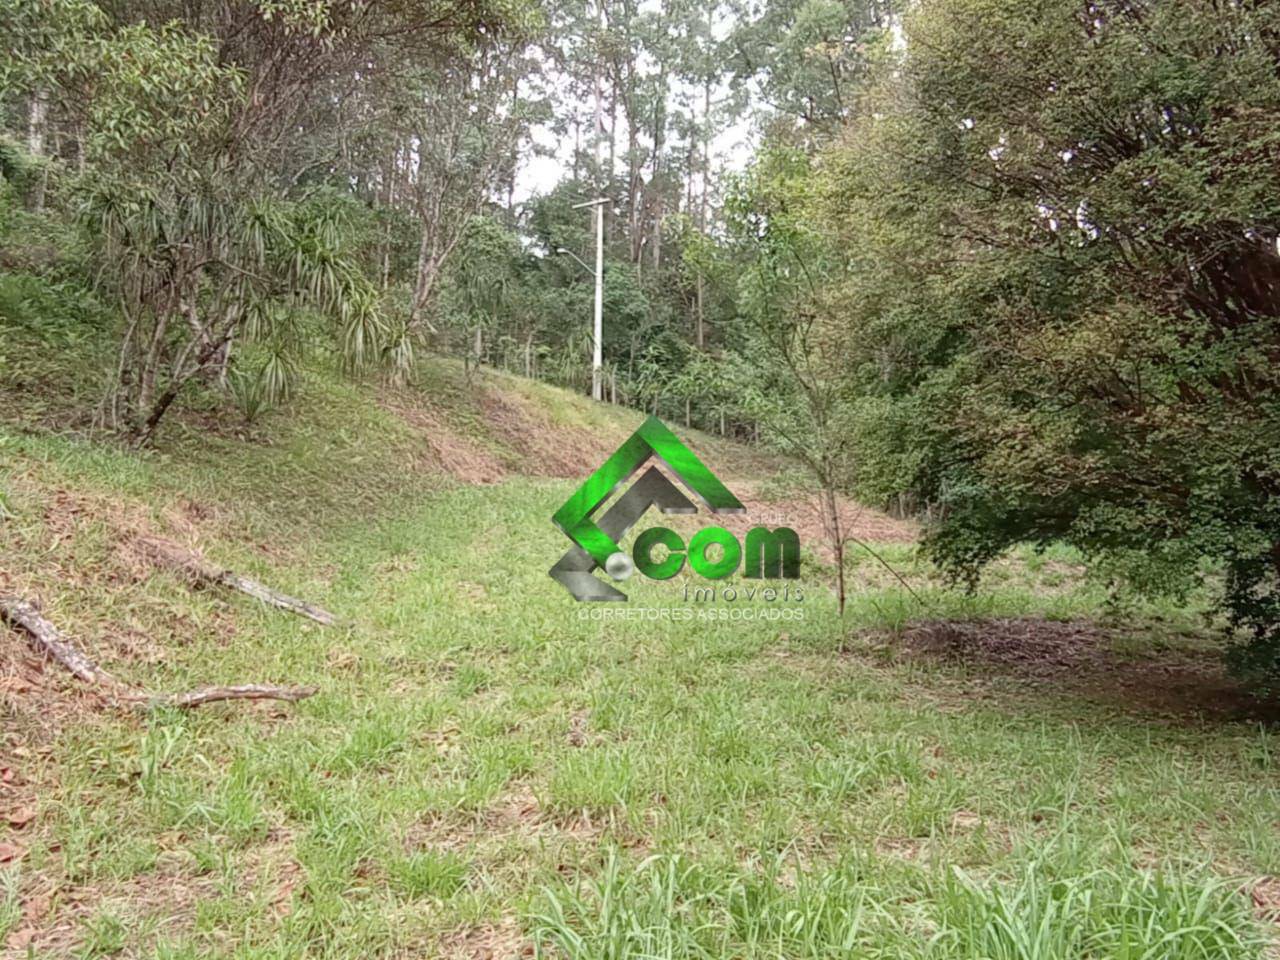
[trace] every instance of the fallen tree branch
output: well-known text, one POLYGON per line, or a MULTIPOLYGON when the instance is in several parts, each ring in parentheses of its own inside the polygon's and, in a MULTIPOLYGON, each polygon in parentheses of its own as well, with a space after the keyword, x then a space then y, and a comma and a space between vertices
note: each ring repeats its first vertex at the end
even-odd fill
POLYGON ((170 541, 156 537, 144 536, 137 538, 136 543, 143 555, 155 565, 182 574, 194 585, 216 585, 228 587, 249 595, 266 604, 295 613, 327 626, 333 625, 337 618, 327 610, 297 598, 276 591, 257 581, 228 570, 210 565, 197 553, 170 541))
POLYGON ((91 660, 63 638, 57 629, 48 621, 42 617, 34 604, 12 596, 0 596, 0 617, 14 627, 24 631, 35 648, 59 663, 79 679, 88 683, 113 682, 108 674, 98 668, 91 660))
POLYGON ((167 707, 186 709, 209 703, 233 700, 274 700, 296 702, 314 695, 319 691, 315 686, 293 687, 252 684, 232 686, 214 686, 197 689, 183 694, 161 695, 137 695, 148 709, 167 707))
POLYGON ((53 625, 41 615, 34 604, 13 596, 0 595, 0 619, 25 633, 34 648, 60 664, 81 681, 106 688, 112 700, 145 709, 164 707, 187 709, 215 702, 234 700, 260 700, 267 699, 296 702, 314 695, 319 689, 313 686, 279 686, 256 684, 205 687, 179 694, 156 694, 131 689, 122 685, 63 637, 53 625))
POLYGON ((228 570, 219 575, 217 582, 247 594, 269 605, 284 609, 308 618, 323 625, 330 626, 336 622, 335 616, 326 610, 302 600, 277 592, 250 578, 242 576, 228 570))

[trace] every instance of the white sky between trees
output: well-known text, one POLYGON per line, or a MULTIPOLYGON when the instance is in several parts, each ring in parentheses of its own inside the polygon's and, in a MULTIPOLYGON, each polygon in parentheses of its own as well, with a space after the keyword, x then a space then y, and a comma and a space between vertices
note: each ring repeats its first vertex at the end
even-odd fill
MULTIPOLYGON (((571 137, 558 135, 550 124, 534 126, 528 141, 523 145, 514 194, 516 202, 523 203, 535 196, 548 193, 562 180, 571 175, 575 145, 571 137)), ((748 85, 749 107, 713 136, 711 148, 711 182, 716 184, 725 173, 741 171, 749 164, 759 144, 758 118, 759 88, 757 81, 753 80, 748 85)), ((588 150, 592 131, 590 120, 594 106, 591 94, 575 97, 569 77, 557 76, 553 78, 558 114, 567 106, 585 118, 582 147, 588 150)), ((713 36, 718 41, 725 39, 737 24, 735 18, 727 11, 713 22, 713 36)), ((673 88, 676 101, 694 102, 702 93, 695 85, 676 81, 673 88)), ((893 50, 903 50, 906 46, 906 37, 900 19, 895 17, 890 26, 893 50)), ((712 91, 713 102, 722 102, 730 95, 729 84, 722 80, 712 91)), ((639 7, 640 12, 661 10, 658 0, 644 0, 639 7)), ((620 163, 624 162, 625 142, 615 144, 615 155, 620 163)), ((656 71, 656 64, 642 60, 641 68, 656 71)), ((620 137, 625 139, 625 130, 620 130, 620 137)), ((608 153, 607 140, 603 153, 608 153)))
MULTIPOLYGON (((561 136, 548 124, 533 128, 530 138, 523 146, 514 195, 516 202, 523 202, 549 192, 562 180, 571 175, 575 145, 572 136, 561 136)), ((754 115, 748 109, 734 119, 733 123, 713 136, 711 147, 711 183, 715 183, 724 172, 744 169, 751 158, 757 144, 754 115)), ((553 80, 557 114, 564 114, 566 106, 584 118, 581 148, 590 151, 594 102, 590 90, 583 96, 575 96, 570 78, 556 75, 553 80)), ((701 100, 701 89, 693 84, 682 83, 676 80, 672 86, 675 102, 701 100)), ((725 39, 737 24, 732 15, 720 15, 713 23, 713 37, 718 41, 725 39)), ((614 152, 620 168, 625 162, 625 130, 619 130, 614 152)), ((729 84, 722 80, 712 90, 713 103, 722 103, 729 94, 729 84)), ((638 12, 661 12, 659 0, 644 0, 638 7, 638 12)), ((642 52, 638 66, 647 73, 657 71, 657 65, 642 52)), ((757 88, 752 80, 750 94, 752 103, 757 102, 757 88)), ((608 156, 607 138, 602 152, 608 156)))

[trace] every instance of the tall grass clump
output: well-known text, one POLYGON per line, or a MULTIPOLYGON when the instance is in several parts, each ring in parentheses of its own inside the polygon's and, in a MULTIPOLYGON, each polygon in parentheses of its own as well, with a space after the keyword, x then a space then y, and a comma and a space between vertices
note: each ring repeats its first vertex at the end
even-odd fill
POLYGON ((1054 879, 1048 866, 1033 863, 1014 881, 981 883, 958 868, 891 885, 884 870, 853 860, 811 871, 788 866, 784 857, 769 861, 757 870, 703 868, 679 856, 654 856, 630 868, 612 854, 598 878, 581 885, 545 889, 529 920, 538 956, 582 960, 682 960, 689 958, 758 958, 762 960, 832 960, 855 957, 894 960, 1257 960, 1267 942, 1252 918, 1244 898, 1224 879, 1109 868, 1054 879))

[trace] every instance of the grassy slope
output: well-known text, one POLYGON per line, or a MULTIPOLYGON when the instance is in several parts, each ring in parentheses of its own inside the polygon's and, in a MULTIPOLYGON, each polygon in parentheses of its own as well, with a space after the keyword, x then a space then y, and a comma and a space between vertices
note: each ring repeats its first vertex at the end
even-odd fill
MULTIPOLYGON (((141 718, 107 709, 0 633, 0 811, 24 825, 0 824, 0 843, 22 855, 0 868, 0 943, 49 955, 321 957, 517 955, 535 941, 576 957, 713 956, 1006 958, 1259 956, 1266 926, 1253 921, 1241 884, 1280 871, 1274 735, 1247 725, 1170 723, 1039 690, 1033 696, 890 652, 861 631, 899 623, 917 608, 868 558, 858 570, 865 587, 842 624, 818 579, 808 579, 804 621, 699 619, 668 623, 592 618, 545 576, 566 542, 547 521, 575 481, 524 475, 526 451, 473 403, 450 366, 435 366, 425 390, 435 407, 427 421, 393 415, 366 390, 316 378, 303 408, 273 417, 247 441, 216 417, 176 423, 160 452, 142 456, 14 425, 58 419, 9 379, 0 384, 10 412, 0 430, 0 487, 12 519, 0 526, 0 584, 43 599, 48 613, 120 678, 157 690, 253 679, 319 684, 322 694, 296 706, 247 705, 141 718), (331 630, 144 570, 126 546, 139 528, 198 544, 213 558, 328 606, 355 623, 331 630), (425 453, 442 438, 511 474, 497 486, 454 482, 425 453)), ((973 600, 928 587, 929 615, 1093 615, 1102 596, 1049 557, 1011 563, 973 600)), ((489 386, 524 399, 559 445, 626 434, 638 418, 504 377, 489 386)), ((697 438, 715 469, 745 477, 762 464, 731 446, 697 438)), ((631 611, 670 604, 679 583, 631 585, 631 611)), ((390 398, 403 411, 422 405, 421 395, 390 398)))

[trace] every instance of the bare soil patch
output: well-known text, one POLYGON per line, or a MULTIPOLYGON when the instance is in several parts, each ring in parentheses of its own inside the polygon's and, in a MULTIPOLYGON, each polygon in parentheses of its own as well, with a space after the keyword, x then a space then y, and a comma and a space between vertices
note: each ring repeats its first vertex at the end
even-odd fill
MULTIPOLYGON (((804 548, 811 551, 826 563, 834 563, 824 512, 816 496, 807 494, 790 499, 780 500, 762 497, 753 483, 728 480, 727 484, 748 510, 745 514, 717 516, 715 522, 725 527, 742 540, 749 529, 759 525, 774 527, 786 526, 796 531, 804 548)), ((914 522, 895 519, 884 513, 840 496, 838 503, 842 533, 845 537, 872 544, 917 542, 920 528, 914 522)), ((846 549, 846 557, 856 548, 851 543, 846 549)))
POLYGON ((119 881, 109 881, 93 884, 75 884, 41 874, 27 884, 22 903, 22 919, 2 946, 9 951, 6 956, 76 957, 96 954, 84 948, 85 922, 102 911, 120 919, 131 927, 141 927, 143 919, 150 918, 156 922, 155 934, 170 937, 189 931, 194 925, 197 905, 212 895, 214 880, 209 877, 193 877, 184 872, 182 857, 161 857, 154 873, 119 881))
POLYGON ((522 957, 532 957, 535 953, 534 946, 524 935, 518 923, 512 917, 505 917, 497 922, 463 927, 445 935, 440 944, 441 956, 450 960, 511 960, 522 957))
POLYGON ((425 448, 423 457, 424 465, 436 472, 443 472, 467 484, 482 485, 497 483, 506 477, 509 471, 500 458, 477 442, 456 432, 446 425, 444 417, 428 408, 420 406, 395 405, 388 403, 389 408, 418 430, 424 442, 425 448))
POLYGON ((528 475, 572 478, 585 477, 607 458, 626 437, 622 434, 599 435, 591 431, 557 424, 537 410, 534 404, 513 393, 489 389, 481 398, 481 408, 487 424, 497 438, 520 457, 521 472, 528 475))
POLYGON ((982 668, 989 674, 1013 679, 1038 687, 1052 687, 1138 712, 1211 719, 1280 721, 1280 702, 1259 700, 1228 675, 1216 650, 1162 650, 1138 656, 1117 651, 1118 631, 1087 621, 1058 622, 1029 617, 972 621, 919 621, 908 626, 896 642, 909 655, 925 656, 982 668))
POLYGON ((603 835, 608 825, 604 820, 593 820, 585 814, 560 814, 544 809, 532 787, 528 783, 518 782, 475 817, 449 814, 429 814, 409 827, 405 834, 404 843, 406 851, 427 847, 452 850, 464 849, 479 842, 514 837, 527 841, 563 840, 568 841, 593 841, 603 835))
POLYGON ((1255 881, 1249 893, 1259 917, 1274 924, 1280 925, 1280 877, 1272 876, 1264 876, 1255 881))

